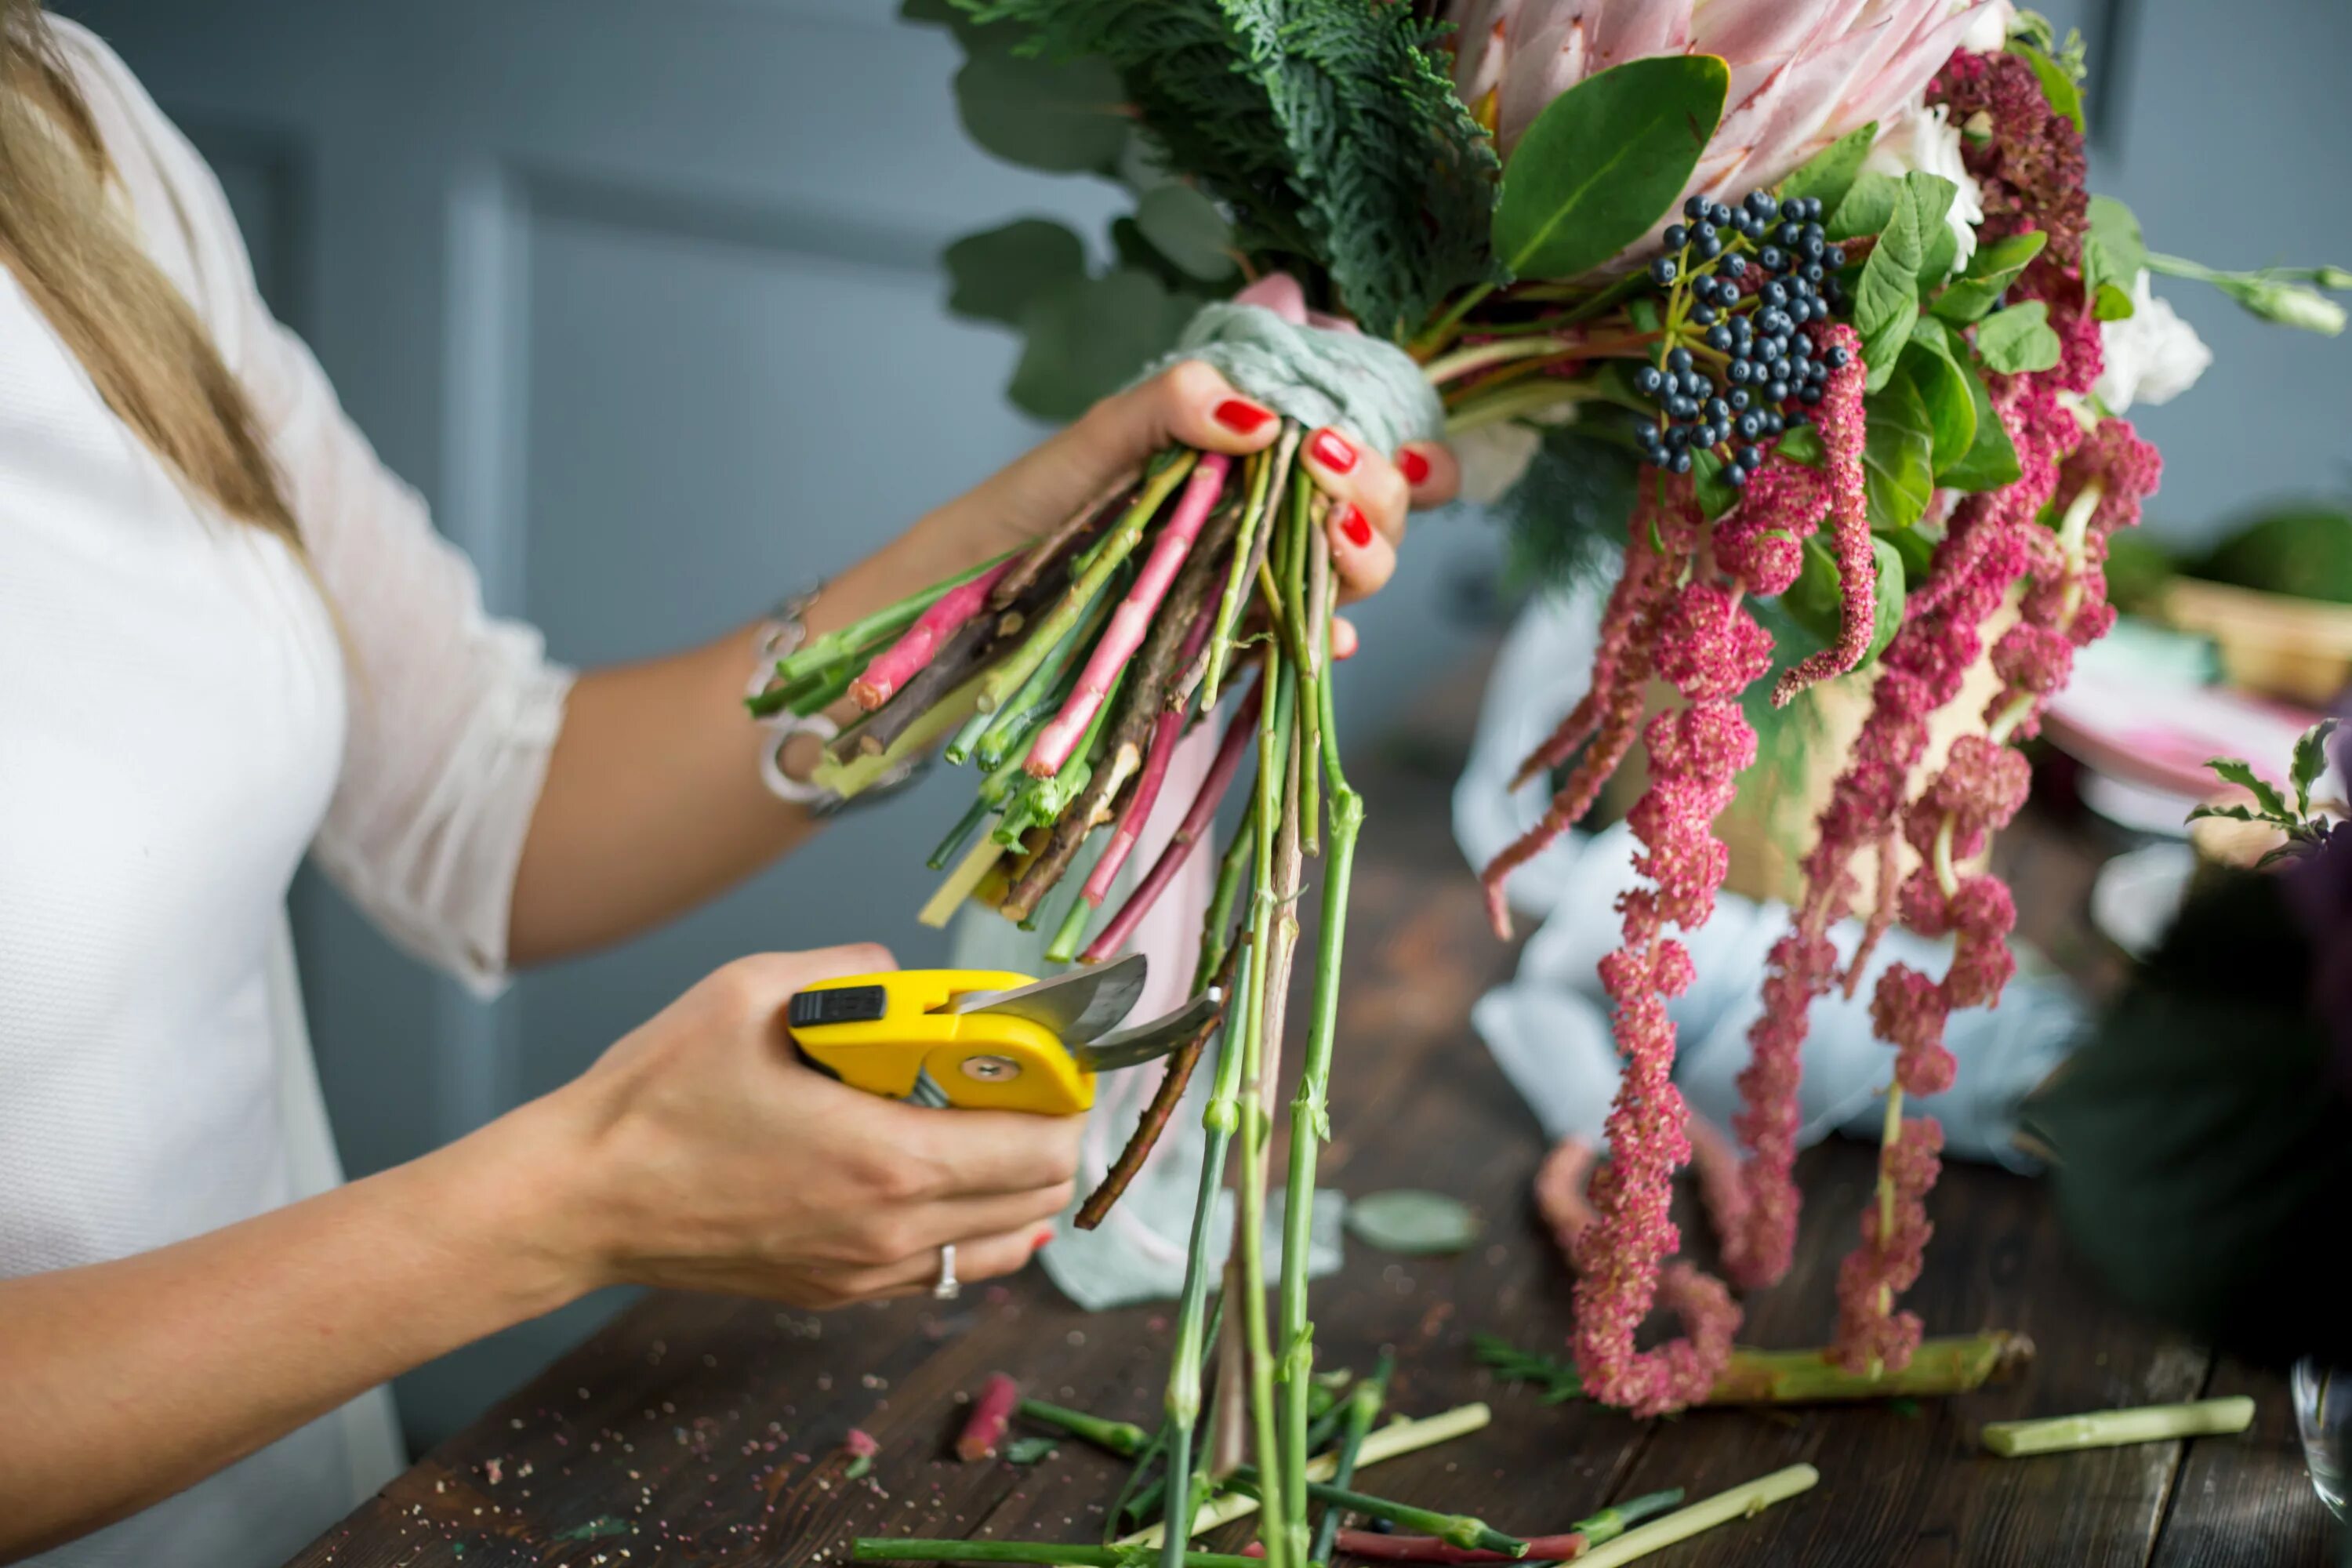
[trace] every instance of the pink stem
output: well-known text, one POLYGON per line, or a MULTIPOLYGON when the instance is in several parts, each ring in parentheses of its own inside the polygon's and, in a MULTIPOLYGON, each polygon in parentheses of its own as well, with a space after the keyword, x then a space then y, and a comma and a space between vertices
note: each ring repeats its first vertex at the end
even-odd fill
POLYGON ((1039 734, 1024 763, 1033 777, 1052 777, 1059 773, 1107 697, 1118 671, 1135 653, 1223 486, 1232 460, 1222 453, 1202 455, 1143 568, 1092 650, 1075 690, 1058 714, 1039 734))
POLYGON ((989 571, 947 593, 922 613, 906 633, 872 660, 849 689, 861 709, 870 711, 880 708, 909 679, 928 666, 949 638, 986 608, 992 589, 1020 561, 1017 553, 989 571))
MULTIPOLYGON (((1148 823, 1182 734, 1186 714, 1171 697, 1171 704, 1158 716, 1136 787, 1114 830, 1114 835, 1081 891, 1088 905, 1098 909, 1148 823)), ((1175 671, 1188 669, 1203 647, 1217 617, 1218 603, 1213 598, 1203 605, 1171 666, 1175 671)))
POLYGON ((1081 963, 1093 963, 1106 960, 1123 946, 1207 833, 1218 807, 1255 736, 1263 692, 1262 680, 1240 701, 1198 795, 1144 881, 1081 956, 1081 963))
MULTIPOLYGON (((1366 1530, 1340 1529, 1337 1533, 1335 1546, 1339 1552, 1381 1561, 1444 1564, 1553 1562, 1573 1561, 1588 1550, 1587 1539, 1580 1532, 1529 1538, 1528 1552, 1517 1559, 1499 1552, 1459 1547, 1436 1537, 1383 1533, 1366 1530)), ((1242 1554, 1255 1558, 1263 1555, 1263 1544, 1251 1542, 1242 1554)))
POLYGON ((956 1446, 958 1456, 968 1463, 992 1457, 999 1448, 1019 1401, 1019 1385, 1009 1376, 1001 1373, 992 1374, 972 1404, 970 1416, 956 1446))

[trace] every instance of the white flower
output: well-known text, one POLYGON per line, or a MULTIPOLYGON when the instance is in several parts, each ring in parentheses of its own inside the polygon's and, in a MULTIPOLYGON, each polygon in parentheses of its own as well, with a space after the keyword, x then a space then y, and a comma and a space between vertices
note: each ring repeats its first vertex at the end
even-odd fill
POLYGON ((1958 47, 1978 53, 1995 53, 2004 48, 2010 26, 2015 16, 2015 6, 2008 0, 1990 0, 1977 12, 1958 47))
POLYGON ((1526 472, 1542 444, 1541 431, 1518 420, 1502 420, 1472 427, 1450 438, 1450 443, 1460 468, 1460 498, 1475 504, 1490 505, 1509 491, 1526 472))
POLYGON ((2101 322, 2104 368, 2092 390, 2112 413, 2120 414, 2135 404, 2160 405, 2191 387, 2212 360, 2211 351, 2168 303, 2152 295, 2148 272, 2142 270, 2134 282, 2134 311, 2128 318, 2101 322))
POLYGON ((1958 189, 1947 219, 1958 241, 1955 268, 1965 266, 1976 248, 1975 226, 1983 220, 1979 187, 1962 162, 1960 132, 1948 123, 1948 108, 1941 105, 1915 107, 1880 136, 1864 161, 1864 169, 1898 177, 1914 169, 1950 180, 1958 189))

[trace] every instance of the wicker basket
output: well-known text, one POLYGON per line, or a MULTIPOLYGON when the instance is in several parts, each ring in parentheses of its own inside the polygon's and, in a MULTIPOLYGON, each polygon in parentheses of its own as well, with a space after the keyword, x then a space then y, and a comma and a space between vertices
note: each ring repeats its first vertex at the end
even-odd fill
POLYGON ((2330 704, 2352 679, 2352 606, 2270 593, 2184 577, 2173 580, 2165 589, 2164 617, 2179 629, 2210 637, 2216 643, 2227 679, 2242 689, 2319 708, 2330 704))

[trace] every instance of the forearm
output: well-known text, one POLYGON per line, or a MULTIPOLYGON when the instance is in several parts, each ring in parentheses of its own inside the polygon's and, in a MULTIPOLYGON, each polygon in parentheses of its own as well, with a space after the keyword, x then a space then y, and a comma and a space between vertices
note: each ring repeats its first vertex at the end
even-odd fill
POLYGON ((123 1260, 0 1281, 0 1555, 4 1563, 85 1532, 163 1500, 394 1375, 456 1347, 559 1306, 584 1288, 548 1219, 544 1184, 517 1181, 542 1131, 534 1108, 421 1161, 236 1226, 123 1260))
MULTIPOLYGON (((709 898, 782 855, 815 830, 816 818, 771 795, 760 780, 760 750, 770 735, 746 719, 741 700, 753 661, 752 629, 746 626, 698 648, 657 659, 594 672, 575 686, 527 838, 509 919, 509 952, 518 964, 559 957, 629 935, 709 898)), ((828 584, 806 620, 814 637, 889 605, 1004 547, 996 538, 935 515, 828 584)), ((845 704, 835 716, 845 721, 854 710, 845 704)))

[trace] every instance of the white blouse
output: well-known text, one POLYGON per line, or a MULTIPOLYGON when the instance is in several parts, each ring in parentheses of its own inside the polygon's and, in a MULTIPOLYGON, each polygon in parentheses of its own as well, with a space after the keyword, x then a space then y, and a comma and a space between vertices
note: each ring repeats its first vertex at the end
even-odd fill
MULTIPOLYGON (((283 900, 305 850, 398 942, 482 987, 502 977, 511 883, 570 683, 530 629, 486 618, 474 573, 352 426, 310 353, 268 314, 218 183, 114 56, 83 29, 56 21, 144 245, 194 306, 266 426, 310 560, 191 494, 115 415, 9 270, 0 267, 0 1278, 88 1264, 173 1243, 315 1193, 340 1181, 295 991, 283 900)), ((257 1568, 281 1561, 379 1486, 400 1463, 382 1390, 154 1510, 39 1560, 50 1563, 257 1568)))

